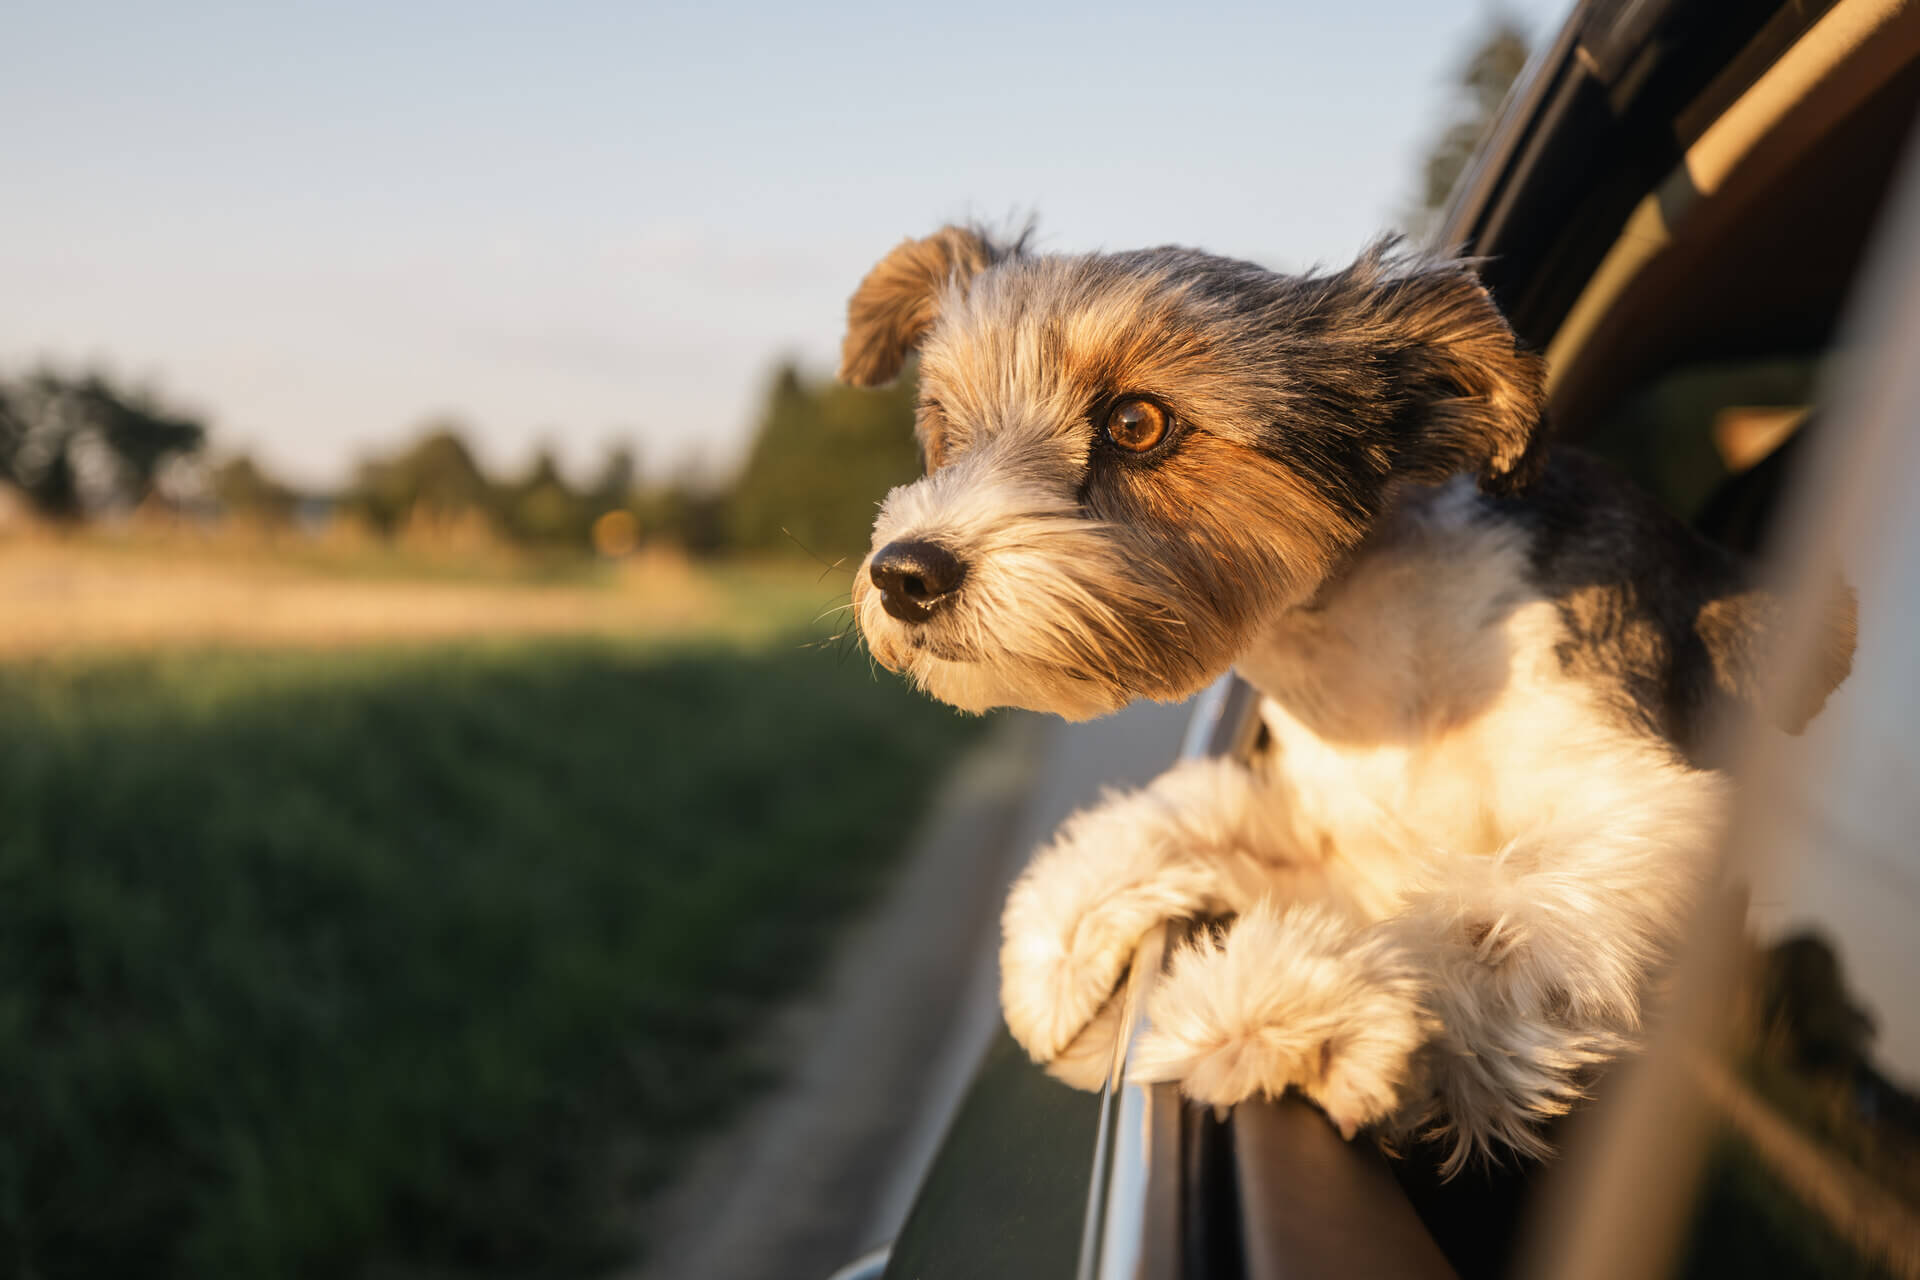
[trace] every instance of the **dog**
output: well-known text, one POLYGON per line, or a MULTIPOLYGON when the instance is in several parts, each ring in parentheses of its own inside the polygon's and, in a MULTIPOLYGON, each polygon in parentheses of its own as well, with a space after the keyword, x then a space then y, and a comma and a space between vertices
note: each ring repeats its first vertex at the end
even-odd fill
POLYGON ((1796 733, 1849 669, 1852 628, 1836 622, 1821 679, 1794 701, 1770 696, 1757 675, 1780 609, 1735 563, 1598 462, 1543 440, 1544 362, 1520 344, 1468 262, 1377 243, 1346 269, 1295 276, 1186 248, 1059 256, 952 225, 884 256, 850 298, 841 377, 861 387, 887 383, 917 354, 923 477, 888 494, 851 593, 856 624, 874 658, 937 698, 972 713, 1009 705, 1086 719, 1142 698, 1183 700, 1232 667, 1259 689, 1267 749, 1255 761, 1195 760, 1071 818, 1017 880, 1003 913, 1002 1004, 1009 1030, 1030 1055, 1070 1084, 1099 1087, 1118 1025, 1117 983, 1146 933, 1175 918, 1233 918, 1178 950, 1151 996, 1134 1072, 1217 1107, 1294 1090, 1317 1103, 1345 1136, 1443 1139, 1451 1171, 1476 1154, 1547 1154, 1539 1127, 1581 1097, 1596 1069, 1634 1044, 1652 983, 1708 877, 1728 785, 1707 758, 1713 724, 1732 708, 1758 709, 1796 733))

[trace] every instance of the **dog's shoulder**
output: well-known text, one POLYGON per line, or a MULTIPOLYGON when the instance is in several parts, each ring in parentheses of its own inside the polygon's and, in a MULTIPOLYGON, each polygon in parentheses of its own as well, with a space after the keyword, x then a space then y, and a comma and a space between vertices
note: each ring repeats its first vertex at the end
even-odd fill
POLYGON ((1780 599, 1757 585, 1749 565, 1693 530, 1608 463, 1574 448, 1554 448, 1537 480, 1520 494, 1479 498, 1479 517, 1517 529, 1524 538, 1529 586, 1556 606, 1563 627, 1555 655, 1565 673, 1602 689, 1622 714, 1671 743, 1693 764, 1712 764, 1713 727, 1723 716, 1762 713, 1781 727, 1798 733, 1850 670, 1854 626, 1852 594, 1842 592, 1826 621, 1829 638, 1821 669, 1801 687, 1778 697, 1761 685, 1767 654, 1784 618, 1780 599))

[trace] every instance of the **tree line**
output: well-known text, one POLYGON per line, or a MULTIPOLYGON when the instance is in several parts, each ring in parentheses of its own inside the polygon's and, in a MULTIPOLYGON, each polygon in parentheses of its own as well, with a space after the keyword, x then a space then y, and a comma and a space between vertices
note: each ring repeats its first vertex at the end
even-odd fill
POLYGON ((163 404, 150 392, 117 384, 97 372, 68 375, 44 367, 12 381, 0 381, 0 480, 11 482, 31 509, 53 521, 73 521, 113 509, 137 507, 156 491, 168 466, 199 454, 206 442, 206 428, 196 417, 163 404))
POLYGON ((611 446, 586 484, 571 481, 546 449, 519 474, 491 475, 470 446, 468 427, 450 417, 427 421, 402 448, 360 460, 342 490, 302 493, 244 453, 212 461, 209 428, 196 415, 96 371, 70 373, 46 367, 0 382, 0 487, 12 486, 28 509, 50 524, 74 524, 154 506, 205 518, 280 527, 316 519, 349 520, 382 538, 469 533, 535 549, 618 552, 646 542, 668 543, 700 555, 790 553, 833 559, 864 549, 876 501, 919 470, 911 423, 915 392, 910 376, 879 392, 852 390, 786 362, 770 378, 746 457, 734 475, 718 484, 684 476, 649 483, 628 446, 611 446))

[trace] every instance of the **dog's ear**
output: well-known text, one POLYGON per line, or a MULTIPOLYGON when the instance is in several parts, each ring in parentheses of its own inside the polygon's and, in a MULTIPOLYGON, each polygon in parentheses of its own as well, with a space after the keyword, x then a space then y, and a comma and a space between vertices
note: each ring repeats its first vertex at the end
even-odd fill
POLYGON ((855 386, 872 387, 890 382, 933 325, 943 290, 950 281, 967 281, 1005 255, 978 230, 950 225, 924 239, 903 241, 869 272, 849 301, 847 331, 843 345, 839 378, 855 386))
POLYGON ((1393 259, 1391 239, 1375 245, 1351 271, 1366 292, 1362 308, 1368 339, 1377 343, 1388 375, 1393 406, 1391 455, 1397 474, 1435 481, 1463 470, 1474 471, 1488 492, 1509 493, 1522 489, 1536 474, 1542 451, 1541 426, 1545 400, 1545 361, 1522 347, 1469 262, 1450 258, 1393 259))

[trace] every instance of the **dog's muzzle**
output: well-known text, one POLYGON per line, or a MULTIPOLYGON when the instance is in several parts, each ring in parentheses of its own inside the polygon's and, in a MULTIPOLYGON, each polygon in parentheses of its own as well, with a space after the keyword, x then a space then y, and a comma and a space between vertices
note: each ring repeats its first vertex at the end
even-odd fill
POLYGON ((880 593, 882 606, 889 615, 908 624, 924 623, 959 588, 966 575, 966 566, 948 550, 934 543, 922 541, 897 541, 887 545, 873 556, 869 568, 870 579, 880 593))

